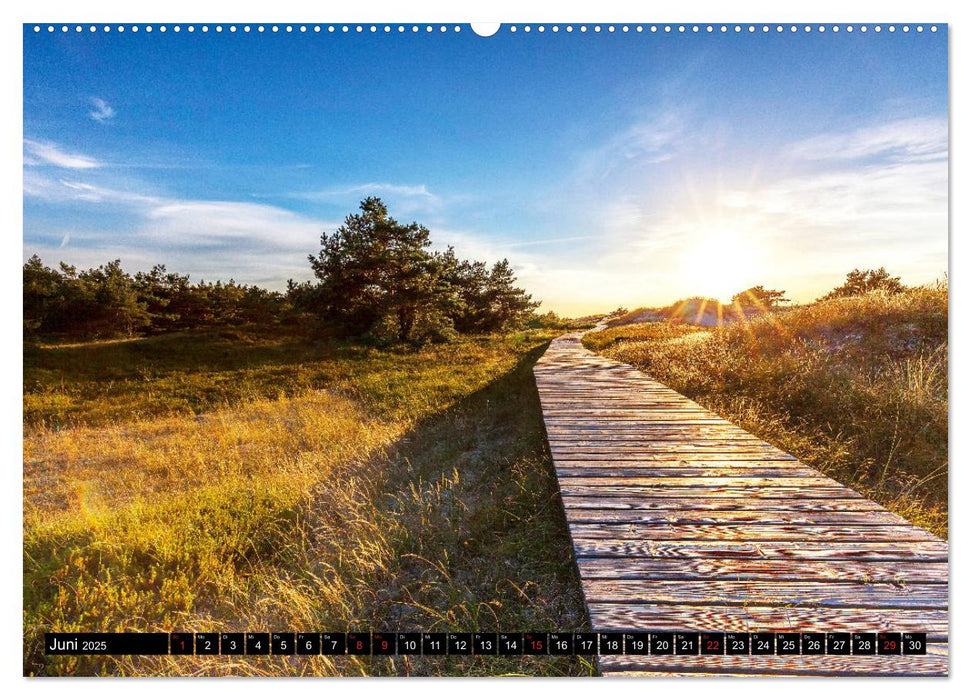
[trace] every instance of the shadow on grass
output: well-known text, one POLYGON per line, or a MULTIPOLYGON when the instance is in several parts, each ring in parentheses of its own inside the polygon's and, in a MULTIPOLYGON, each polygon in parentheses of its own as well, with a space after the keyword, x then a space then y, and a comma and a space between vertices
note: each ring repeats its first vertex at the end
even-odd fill
MULTIPOLYGON (((421 422, 390 449, 383 465, 389 478, 382 506, 376 509, 391 535, 396 561, 384 580, 377 582, 373 606, 359 612, 362 621, 377 630, 490 632, 577 631, 589 629, 568 529, 546 440, 538 396, 531 369, 547 347, 545 343, 529 352, 511 371, 437 415, 421 422)), ((374 674, 445 675, 590 675, 592 660, 573 657, 452 657, 374 660, 367 671, 374 674)))

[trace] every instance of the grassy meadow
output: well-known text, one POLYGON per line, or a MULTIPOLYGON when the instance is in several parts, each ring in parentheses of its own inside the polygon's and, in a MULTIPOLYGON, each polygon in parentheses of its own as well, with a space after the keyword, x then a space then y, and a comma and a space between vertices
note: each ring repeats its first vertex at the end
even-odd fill
POLYGON ((619 325, 584 337, 586 347, 637 367, 690 398, 941 537, 947 537, 948 435, 948 287, 934 286, 892 295, 875 293, 816 302, 713 329, 666 321, 619 325))
POLYGON ((497 675, 586 675, 592 673, 590 659, 571 657, 44 657, 41 648, 43 631, 316 631, 583 630, 587 622, 531 373, 531 366, 557 331, 541 330, 469 337, 443 345, 384 349, 347 343, 314 343, 297 336, 246 328, 231 331, 173 334, 134 340, 28 346, 24 360, 24 673, 35 675, 497 675))

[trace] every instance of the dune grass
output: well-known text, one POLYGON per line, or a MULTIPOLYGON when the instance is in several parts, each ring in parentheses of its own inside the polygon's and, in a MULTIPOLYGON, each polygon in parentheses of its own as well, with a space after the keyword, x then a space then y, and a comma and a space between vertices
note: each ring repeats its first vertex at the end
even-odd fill
POLYGON ((661 322, 620 326, 585 336, 584 342, 589 348, 638 367, 692 399, 938 535, 947 537, 948 407, 948 299, 946 286, 914 289, 895 295, 874 294, 823 301, 716 329, 706 329, 684 324, 661 322))
POLYGON ((43 631, 345 631, 584 629, 586 622, 568 535, 557 495, 530 369, 553 333, 546 331, 479 337, 417 350, 314 343, 251 331, 166 336, 142 340, 29 348, 25 353, 24 426, 24 674, 219 675, 590 674, 590 660, 557 657, 485 658, 44 657, 40 648, 43 631))

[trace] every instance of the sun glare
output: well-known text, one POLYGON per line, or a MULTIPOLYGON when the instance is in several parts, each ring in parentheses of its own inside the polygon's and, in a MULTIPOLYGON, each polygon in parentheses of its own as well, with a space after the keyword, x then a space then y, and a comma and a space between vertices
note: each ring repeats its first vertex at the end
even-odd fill
POLYGON ((687 293, 694 296, 711 297, 727 304, 733 295, 759 282, 755 279, 759 273, 762 254, 750 237, 746 237, 730 229, 720 228, 700 231, 698 235, 687 242, 681 257, 681 273, 687 293))

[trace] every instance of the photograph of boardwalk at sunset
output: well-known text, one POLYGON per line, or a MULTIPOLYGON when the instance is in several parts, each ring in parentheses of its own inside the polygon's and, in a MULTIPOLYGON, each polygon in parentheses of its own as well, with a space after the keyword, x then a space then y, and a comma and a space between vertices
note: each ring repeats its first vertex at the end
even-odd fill
POLYGON ((948 27, 943 24, 874 25, 708 25, 504 24, 487 37, 467 25, 223 25, 23 25, 23 675, 34 676, 947 676, 949 672, 948 27))

